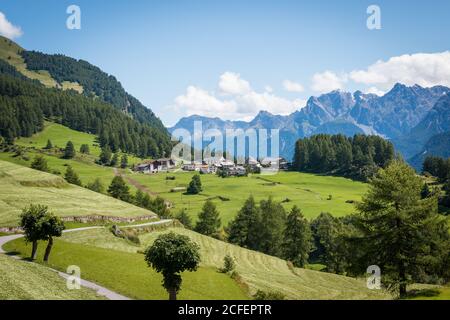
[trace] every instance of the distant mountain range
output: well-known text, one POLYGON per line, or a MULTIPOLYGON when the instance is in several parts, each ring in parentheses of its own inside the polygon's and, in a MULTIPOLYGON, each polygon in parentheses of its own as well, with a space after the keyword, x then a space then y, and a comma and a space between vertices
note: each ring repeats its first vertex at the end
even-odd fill
POLYGON ((305 107, 286 116, 275 115, 263 110, 250 122, 240 121, 231 121, 194 115, 180 119, 176 125, 169 129, 170 133, 177 128, 183 128, 192 132, 194 121, 202 121, 203 129, 218 129, 224 132, 225 129, 245 129, 253 128, 280 129, 280 154, 288 159, 292 159, 295 143, 297 139, 321 133, 334 134, 340 133, 350 136, 360 133, 379 135, 392 141, 398 150, 405 159, 414 159, 413 164, 420 168, 419 154, 424 154, 431 145, 433 146, 428 152, 443 156, 448 152, 448 148, 432 145, 435 141, 434 136, 438 135, 440 143, 447 146, 450 129, 450 89, 443 86, 437 86, 426 88, 416 85, 409 87, 398 83, 388 92, 382 96, 371 94, 365 94, 360 91, 352 92, 335 91, 315 97, 309 98, 305 107))

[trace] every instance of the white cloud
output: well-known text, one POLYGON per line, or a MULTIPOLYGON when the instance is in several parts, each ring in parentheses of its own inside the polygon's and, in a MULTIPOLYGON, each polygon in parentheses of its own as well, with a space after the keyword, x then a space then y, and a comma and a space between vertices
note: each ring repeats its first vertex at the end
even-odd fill
POLYGON ((266 85, 264 89, 266 92, 272 93, 273 92, 273 88, 271 86, 267 85, 266 85))
POLYGON ((313 75, 311 89, 317 92, 322 93, 326 93, 335 90, 340 90, 344 88, 344 84, 347 80, 345 75, 343 76, 339 76, 333 72, 329 71, 326 71, 322 73, 317 73, 313 75))
POLYGON ((299 83, 288 80, 284 80, 283 82, 283 86, 286 91, 291 92, 295 92, 299 93, 304 91, 304 87, 299 83))
POLYGON ((378 89, 377 87, 372 87, 368 88, 365 92, 367 94, 374 94, 379 96, 383 96, 386 92, 378 89))
POLYGON ((273 94, 273 89, 269 86, 265 86, 264 92, 257 92, 251 89, 249 82, 240 78, 239 74, 230 72, 226 72, 219 77, 219 94, 214 93, 195 86, 189 86, 185 93, 175 98, 174 105, 167 108, 167 112, 175 112, 181 116, 186 116, 196 114, 211 117, 219 117, 223 119, 234 120, 251 120, 261 109, 275 114, 289 114, 298 109, 305 106, 306 101, 301 99, 291 100, 273 94))
POLYGON ((0 35, 4 36, 10 39, 14 39, 21 36, 23 33, 20 27, 15 26, 9 21, 7 19, 4 13, 0 12, 0 35))
POLYGON ((220 100, 210 93, 200 88, 194 86, 190 86, 186 89, 186 93, 175 98, 175 104, 174 109, 181 113, 185 115, 191 115, 196 114, 211 117, 221 116, 226 112, 236 112, 236 106, 234 101, 226 101, 220 100))
POLYGON ((406 85, 412 85, 417 84, 426 87, 437 85, 450 85, 450 51, 438 53, 425 53, 409 54, 393 57, 386 61, 378 61, 370 66, 365 70, 354 70, 348 75, 354 82, 374 86, 383 90, 389 90, 395 83, 399 82, 406 85))
POLYGON ((218 86, 222 93, 227 94, 235 95, 236 94, 244 94, 250 92, 251 88, 249 82, 240 78, 240 74, 235 73, 231 72, 226 72, 220 76, 219 84, 218 86))

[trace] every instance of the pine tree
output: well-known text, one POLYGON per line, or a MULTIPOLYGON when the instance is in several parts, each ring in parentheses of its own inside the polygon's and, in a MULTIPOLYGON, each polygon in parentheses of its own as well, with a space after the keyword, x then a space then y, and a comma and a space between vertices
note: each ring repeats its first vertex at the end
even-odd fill
POLYGON ((101 164, 106 165, 110 165, 111 158, 112 154, 110 147, 108 145, 104 145, 106 146, 102 147, 99 161, 100 161, 101 164))
POLYGON ((126 154, 123 154, 121 158, 121 162, 120 167, 123 169, 127 168, 128 164, 128 158, 126 154))
POLYGON ((140 207, 145 207, 143 206, 143 202, 144 194, 143 193, 139 188, 136 192, 134 199, 135 206, 136 205, 140 207))
POLYGON ((80 153, 85 154, 89 154, 90 152, 89 145, 87 144, 82 144, 80 148, 80 153))
POLYGON ((191 217, 190 217, 187 212, 183 207, 177 215, 176 214, 176 218, 185 228, 190 229, 192 229, 193 228, 192 221, 191 217))
POLYGON ((212 236, 218 235, 219 228, 221 224, 220 215, 215 205, 211 200, 207 200, 204 204, 202 210, 199 214, 197 223, 195 227, 195 231, 205 235, 212 236))
POLYGON ((334 273, 341 274, 345 272, 347 267, 346 254, 345 231, 344 226, 341 220, 331 215, 330 213, 323 212, 311 222, 311 229, 313 237, 314 249, 310 255, 310 261, 317 262, 326 265, 326 271, 334 273))
POLYGON ((286 212, 280 203, 275 202, 270 196, 268 200, 262 200, 260 203, 261 216, 260 231, 259 233, 260 237, 259 246, 261 251, 267 254, 277 256, 281 256, 281 248, 283 235, 286 219, 286 212))
POLYGON ((111 160, 110 165, 110 166, 114 167, 117 166, 119 160, 118 159, 118 154, 116 153, 115 152, 111 160))
POLYGON ((131 197, 130 198, 129 188, 121 176, 115 176, 112 181, 108 189, 108 193, 113 197, 119 199, 123 201, 130 201, 131 197))
POLYGON ((54 148, 53 147, 52 143, 50 139, 48 139, 47 143, 44 149, 48 149, 47 150, 54 148))
POLYGON ((49 171, 49 167, 48 166, 47 161, 43 156, 37 155, 39 156, 36 156, 31 164, 31 168, 33 169, 42 171, 47 172, 49 171))
POLYGON ((76 154, 74 146, 72 142, 70 141, 68 141, 64 150, 64 155, 62 156, 66 159, 71 159, 76 156, 74 155, 76 154))
POLYGON ((422 181, 408 165, 396 159, 385 170, 380 170, 370 183, 369 190, 357 208, 359 213, 358 218, 358 225, 364 236, 357 243, 363 247, 364 256, 360 257, 361 265, 361 271, 369 265, 378 265, 384 274, 382 281, 389 288, 398 292, 401 297, 405 296, 407 285, 417 280, 420 275, 429 271, 432 267, 442 263, 441 259, 436 259, 437 252, 442 252, 442 247, 446 242, 448 247, 448 240, 442 239, 443 235, 448 238, 448 232, 441 232, 448 227, 444 219, 437 214, 437 195, 421 199, 422 181))
POLYGON ((193 176, 191 181, 187 189, 187 193, 190 194, 197 194, 201 192, 202 190, 202 186, 201 182, 200 175, 197 174, 193 176))
POLYGON ((151 208, 152 202, 150 197, 148 193, 145 193, 143 196, 141 203, 142 207, 147 209, 150 210, 151 210, 151 208))
POLYGON ((99 178, 96 178, 94 181, 94 182, 88 184, 87 187, 87 188, 91 190, 99 193, 103 193, 104 191, 104 187, 99 178))
POLYGON ((77 174, 73 169, 71 166, 67 166, 65 174, 65 179, 68 183, 73 184, 80 186, 82 185, 81 181, 77 174))
POLYGON ((260 215, 260 211, 255 202, 253 196, 250 196, 245 202, 243 206, 238 213, 234 220, 229 223, 228 230, 228 242, 247 248, 254 250, 258 250, 259 242, 259 231, 260 215))
POLYGON ((311 242, 311 230, 308 221, 304 218, 302 213, 298 207, 294 206, 289 214, 287 218, 286 225, 283 236, 283 243, 282 248, 283 254, 283 258, 292 262, 297 267, 304 267, 307 262, 312 247, 311 242))

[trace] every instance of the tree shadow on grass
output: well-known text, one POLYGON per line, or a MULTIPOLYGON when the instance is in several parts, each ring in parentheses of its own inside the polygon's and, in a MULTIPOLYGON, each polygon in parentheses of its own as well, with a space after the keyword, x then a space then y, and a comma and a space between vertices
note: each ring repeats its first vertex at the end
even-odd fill
POLYGON ((411 290, 408 292, 406 297, 407 299, 425 297, 434 297, 439 295, 440 294, 440 290, 436 288, 431 288, 427 289, 421 289, 411 290))

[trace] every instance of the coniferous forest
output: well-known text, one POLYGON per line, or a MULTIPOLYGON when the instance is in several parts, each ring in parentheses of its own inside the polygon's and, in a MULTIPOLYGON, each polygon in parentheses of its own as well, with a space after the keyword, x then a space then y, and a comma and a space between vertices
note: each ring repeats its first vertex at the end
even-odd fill
POLYGON ((6 141, 11 143, 16 137, 27 137, 43 129, 44 119, 56 122, 75 130, 91 133, 98 135, 101 146, 109 145, 113 152, 120 150, 138 155, 142 157, 160 157, 168 154, 171 149, 171 142, 165 129, 158 128, 146 123, 137 121, 112 105, 95 98, 87 97, 79 94, 74 91, 62 91, 58 89, 46 88, 35 81, 24 79, 13 67, 1 62, 2 73, 0 77, 0 112, 2 116, 0 120, 0 134, 6 141))
POLYGON ((389 162, 395 158, 395 152, 392 143, 378 136, 356 135, 352 137, 348 137, 341 134, 335 135, 319 134, 304 139, 300 139, 296 142, 293 168, 298 171, 318 173, 334 174, 364 181, 371 177, 380 168, 386 167, 389 162))

